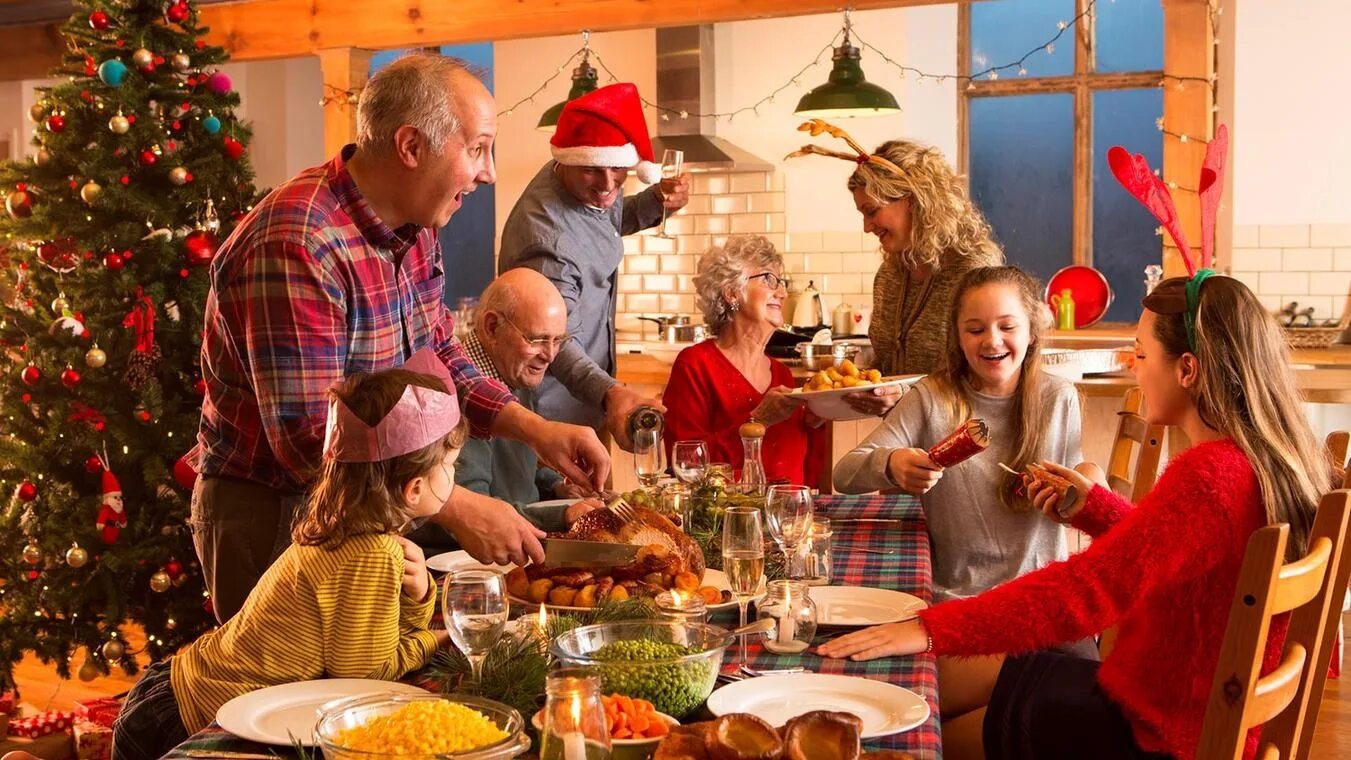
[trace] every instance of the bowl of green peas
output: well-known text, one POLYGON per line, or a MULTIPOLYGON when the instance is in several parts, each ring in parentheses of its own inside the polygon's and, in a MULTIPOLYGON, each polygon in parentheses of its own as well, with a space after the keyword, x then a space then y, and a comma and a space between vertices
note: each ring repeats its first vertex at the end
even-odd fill
POLYGON ((618 693, 651 702, 658 711, 680 719, 694 712, 707 698, 714 688, 729 637, 728 631, 721 627, 699 623, 656 621, 616 621, 578 627, 555 638, 550 647, 551 652, 563 665, 589 668, 600 677, 602 694, 618 693))

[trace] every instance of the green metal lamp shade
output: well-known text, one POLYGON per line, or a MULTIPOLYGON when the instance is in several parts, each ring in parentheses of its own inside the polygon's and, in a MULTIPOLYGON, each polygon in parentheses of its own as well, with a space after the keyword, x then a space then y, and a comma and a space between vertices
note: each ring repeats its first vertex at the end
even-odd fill
POLYGON ((536 127, 537 131, 549 133, 554 132, 564 106, 570 101, 597 89, 598 71, 584 59, 572 74, 572 86, 566 99, 548 108, 542 115, 536 127))
POLYGON ((801 98, 794 112, 800 117, 828 119, 886 115, 900 112, 901 108, 893 95, 882 87, 867 82, 861 67, 858 47, 851 46, 847 41, 835 50, 833 67, 826 83, 813 89, 801 98))

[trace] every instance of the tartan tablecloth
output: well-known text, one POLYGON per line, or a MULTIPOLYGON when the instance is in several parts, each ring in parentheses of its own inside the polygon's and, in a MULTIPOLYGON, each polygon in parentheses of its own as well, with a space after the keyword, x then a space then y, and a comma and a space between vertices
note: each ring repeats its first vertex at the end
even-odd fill
MULTIPOLYGON (((926 527, 918 500, 908 496, 825 496, 816 501, 817 514, 833 518, 895 518, 897 523, 834 523, 833 585, 865 586, 908 592, 931 604, 931 559, 926 527), (855 551, 849 547, 871 549, 888 554, 855 551)), ((819 673, 859 676, 901 686, 921 695, 930 705, 931 717, 913 730, 866 742, 867 749, 899 749, 925 760, 941 759, 941 738, 939 725, 936 659, 930 653, 860 662, 823 659, 812 654, 784 655, 769 653, 753 642, 748 653, 748 663, 755 668, 782 668, 803 665, 819 673)), ((213 723, 175 748, 165 758, 184 759, 191 757, 190 752, 246 752, 289 758, 296 756, 290 748, 268 746, 243 739, 213 723)), ((735 626, 737 612, 719 614, 713 622, 735 626)), ((735 662, 738 653, 735 645, 728 648, 727 663, 735 662)))
MULTIPOLYGON (((918 500, 909 496, 887 495, 821 497, 816 502, 816 515, 832 518, 834 564, 831 585, 871 587, 903 591, 931 603, 932 570, 927 530, 918 500), (840 518, 895 518, 899 523, 839 523, 840 518), (890 554, 862 552, 857 548, 866 548, 890 554)), ((931 717, 913 730, 865 742, 865 749, 900 749, 921 758, 941 758, 936 659, 932 654, 885 658, 864 662, 820 658, 809 651, 801 654, 777 654, 763 650, 754 636, 757 641, 749 646, 748 663, 752 668, 771 669, 804 666, 818 673, 865 677, 900 686, 919 694, 930 704, 931 717)), ((719 614, 714 622, 735 627, 737 612, 719 614)), ((725 664, 735 663, 739 653, 735 645, 728 647, 725 664)), ((817 640, 839 632, 827 630, 819 632, 817 640)))

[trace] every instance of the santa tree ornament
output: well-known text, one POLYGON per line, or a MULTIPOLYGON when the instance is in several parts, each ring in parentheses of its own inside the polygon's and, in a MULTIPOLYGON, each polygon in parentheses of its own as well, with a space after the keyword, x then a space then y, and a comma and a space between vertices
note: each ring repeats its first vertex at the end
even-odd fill
POLYGON ((118 539, 121 529, 125 527, 128 522, 125 510, 121 486, 118 480, 105 463, 105 469, 102 474, 102 501, 96 522, 96 526, 101 532, 103 542, 108 545, 114 544, 118 539))
POLYGON ((560 164, 568 166, 594 166, 614 168, 634 169, 639 179, 646 184, 653 184, 661 180, 661 167, 655 161, 650 139, 637 89, 633 84, 620 82, 601 88, 570 101, 565 105, 550 143, 552 156, 560 164))

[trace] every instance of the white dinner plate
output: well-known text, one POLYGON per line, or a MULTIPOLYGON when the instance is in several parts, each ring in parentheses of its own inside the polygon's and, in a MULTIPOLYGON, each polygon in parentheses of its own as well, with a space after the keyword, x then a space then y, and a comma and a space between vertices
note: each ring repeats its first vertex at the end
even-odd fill
POLYGON ((736 712, 750 713, 777 727, 802 714, 817 710, 841 711, 857 715, 863 722, 862 739, 871 739, 910 730, 922 724, 931 715, 928 703, 913 691, 881 681, 851 676, 807 673, 803 674, 773 675, 751 678, 729 684, 714 691, 707 700, 708 711, 718 716, 736 712))
POLYGON ((896 622, 927 606, 924 601, 910 594, 892 590, 852 586, 811 586, 808 591, 816 607, 818 624, 829 626, 865 626, 896 622))
POLYGON ((847 394, 859 391, 868 391, 879 387, 902 386, 903 393, 925 376, 917 374, 896 376, 885 378, 879 383, 855 387, 812 391, 806 391, 798 388, 790 395, 805 399, 810 410, 822 418, 837 421, 844 421, 862 419, 871 416, 854 410, 843 397, 847 394))
POLYGON ((313 746, 318 742, 312 733, 318 721, 318 710, 323 704, 342 698, 381 693, 426 694, 424 689, 405 683, 367 679, 334 678, 290 683, 264 688, 238 696, 221 706, 216 715, 216 722, 232 734, 254 742, 291 747, 296 740, 306 746, 313 746))
POLYGON ((426 564, 429 569, 441 573, 447 573, 455 571, 484 569, 491 570, 505 574, 515 567, 515 565, 494 565, 482 563, 476 560, 463 549, 436 555, 426 560, 426 564))

